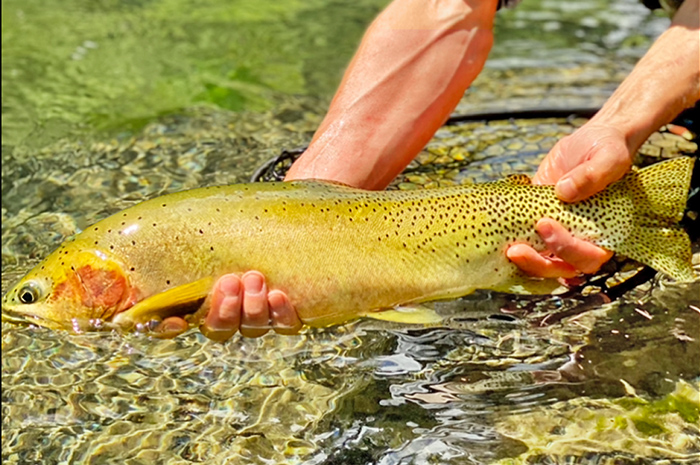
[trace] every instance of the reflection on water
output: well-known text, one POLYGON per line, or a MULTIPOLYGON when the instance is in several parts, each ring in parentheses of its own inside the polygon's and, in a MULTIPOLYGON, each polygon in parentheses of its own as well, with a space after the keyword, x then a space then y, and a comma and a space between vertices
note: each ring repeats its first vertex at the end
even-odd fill
MULTIPOLYGON (((208 342, 196 330, 168 342, 136 335, 76 334, 2 324, 2 463, 144 463, 474 464, 497 463, 694 463, 700 459, 700 341, 700 284, 680 287, 663 281, 635 289, 619 301, 604 305, 555 298, 531 305, 501 294, 483 293, 433 305, 447 319, 439 327, 411 328, 368 320, 292 337, 267 336, 253 340, 236 338, 224 345, 208 342)), ((122 208, 164 192, 246 180, 257 165, 282 150, 307 144, 363 28, 384 2, 282 1, 262 7, 250 1, 197 3, 170 0, 148 2, 61 3, 3 2, 2 290, 65 237, 122 208)), ((522 2, 517 9, 499 14, 496 45, 487 69, 460 104, 459 111, 524 108, 539 105, 570 108, 600 103, 669 20, 649 14, 633 0, 617 2, 522 2)), ((470 123, 442 130, 393 187, 403 189, 487 180, 515 172, 530 172, 558 138, 573 131, 582 121, 550 120, 470 123)))

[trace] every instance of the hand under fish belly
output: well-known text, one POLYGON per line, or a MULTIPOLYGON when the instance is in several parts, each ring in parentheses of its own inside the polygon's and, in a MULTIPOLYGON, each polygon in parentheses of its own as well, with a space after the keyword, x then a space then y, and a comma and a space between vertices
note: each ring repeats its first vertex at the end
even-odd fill
POLYGON ((224 274, 262 271, 270 286, 285 292, 305 325, 327 326, 408 303, 458 297, 479 289, 528 294, 547 294, 560 288, 557 280, 529 278, 505 258, 505 250, 514 241, 543 247, 534 227, 539 218, 550 217, 565 226, 576 237, 637 260, 682 281, 694 280, 689 238, 679 225, 687 199, 693 167, 691 158, 679 158, 633 172, 590 199, 572 205, 559 202, 552 186, 533 186, 525 175, 490 183, 413 191, 366 191, 331 183, 312 181, 247 184, 202 188, 163 196, 142 203, 100 221, 64 243, 24 277, 2 299, 3 318, 19 319, 54 328, 86 328, 104 325, 129 329, 173 315, 189 315, 193 325, 208 307, 207 298, 216 279, 224 274))

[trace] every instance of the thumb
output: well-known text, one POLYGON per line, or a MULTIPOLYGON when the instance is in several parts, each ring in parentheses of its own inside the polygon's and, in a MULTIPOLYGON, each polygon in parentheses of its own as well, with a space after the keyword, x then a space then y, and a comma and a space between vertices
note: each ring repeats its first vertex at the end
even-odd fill
POLYGON ((568 172, 557 181, 555 191, 558 197, 565 202, 575 202, 583 200, 603 190, 610 184, 621 178, 630 169, 631 161, 627 153, 621 156, 619 147, 601 146, 593 156, 568 172))

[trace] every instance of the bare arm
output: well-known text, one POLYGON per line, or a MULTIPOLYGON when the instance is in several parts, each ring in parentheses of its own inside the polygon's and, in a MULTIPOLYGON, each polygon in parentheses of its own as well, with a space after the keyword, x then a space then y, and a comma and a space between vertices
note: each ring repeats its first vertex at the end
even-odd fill
POLYGON ((308 149, 289 171, 287 179, 315 178, 338 181, 367 189, 381 189, 387 186, 421 150, 454 109, 468 87, 482 69, 493 41, 492 28, 497 0, 395 0, 375 20, 369 28, 347 70, 325 118, 316 133, 308 149))

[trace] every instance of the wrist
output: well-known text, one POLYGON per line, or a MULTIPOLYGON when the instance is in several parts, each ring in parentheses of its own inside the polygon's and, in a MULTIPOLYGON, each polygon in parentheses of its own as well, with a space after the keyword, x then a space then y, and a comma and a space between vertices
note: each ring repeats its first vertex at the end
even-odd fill
POLYGON ((652 122, 635 117, 627 115, 625 111, 621 109, 615 111, 617 105, 609 105, 608 108, 603 108, 584 126, 591 129, 605 129, 606 133, 615 133, 624 144, 627 150, 626 156, 631 160, 639 148, 658 127, 652 122))
POLYGON ((700 68, 698 64, 700 33, 698 27, 697 0, 688 0, 681 7, 671 27, 661 35, 596 115, 591 119, 590 124, 612 127, 618 129, 623 135, 630 153, 634 153, 654 131, 671 120, 686 108, 692 107, 700 97, 700 68))

